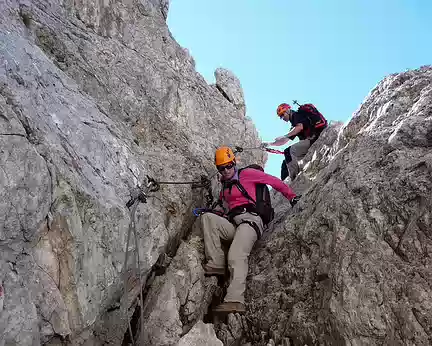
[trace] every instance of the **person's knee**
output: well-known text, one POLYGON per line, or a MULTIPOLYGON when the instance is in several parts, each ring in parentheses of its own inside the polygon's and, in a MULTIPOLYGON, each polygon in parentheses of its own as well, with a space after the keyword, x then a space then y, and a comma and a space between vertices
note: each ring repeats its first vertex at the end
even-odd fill
POLYGON ((221 218, 220 216, 215 214, 211 212, 206 212, 201 215, 200 216, 201 221, 202 223, 207 222, 212 222, 217 221, 217 219, 221 218))
POLYGON ((247 224, 241 224, 237 229, 237 233, 241 233, 240 239, 237 239, 237 242, 233 242, 229 250, 228 255, 228 263, 234 265, 237 263, 242 263, 248 259, 250 253, 258 237, 256 230, 247 224))
POLYGON ((290 153, 291 155, 295 157, 298 156, 298 143, 295 144, 290 147, 291 148, 290 153))
POLYGON ((208 212, 204 213, 205 214, 200 215, 200 219, 203 231, 203 232, 207 233, 208 232, 212 232, 215 224, 216 224, 217 220, 219 217, 218 215, 208 212))
POLYGON ((233 268, 242 263, 248 258, 248 254, 243 254, 239 251, 240 250, 232 247, 234 246, 231 246, 228 252, 228 265, 233 268))
POLYGON ((297 158, 298 157, 300 157, 305 156, 310 147, 310 141, 308 140, 303 140, 295 144, 290 147, 291 149, 290 151, 291 155, 297 158))

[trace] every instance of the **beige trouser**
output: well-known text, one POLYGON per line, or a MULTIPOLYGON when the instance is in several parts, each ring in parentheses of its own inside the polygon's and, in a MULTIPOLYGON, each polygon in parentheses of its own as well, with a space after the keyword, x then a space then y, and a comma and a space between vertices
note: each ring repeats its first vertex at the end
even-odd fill
POLYGON ((289 171, 289 175, 291 179, 292 182, 298 174, 300 170, 299 168, 298 161, 304 158, 308 151, 311 145, 311 140, 309 139, 304 139, 306 140, 301 140, 298 142, 290 146, 290 149, 291 161, 286 163, 289 171))
POLYGON ((241 224, 242 220, 254 222, 258 225, 260 231, 262 232, 263 228, 262 220, 259 216, 248 213, 240 214, 233 219, 237 227, 224 218, 212 213, 206 213, 200 216, 204 235, 205 251, 206 257, 210 266, 218 268, 225 268, 225 255, 221 245, 221 239, 230 242, 232 242, 228 253, 228 264, 230 272, 230 282, 224 302, 237 302, 244 303, 244 294, 246 286, 246 279, 248 272, 248 261, 249 255, 257 238, 256 230, 250 225, 245 223, 241 224))

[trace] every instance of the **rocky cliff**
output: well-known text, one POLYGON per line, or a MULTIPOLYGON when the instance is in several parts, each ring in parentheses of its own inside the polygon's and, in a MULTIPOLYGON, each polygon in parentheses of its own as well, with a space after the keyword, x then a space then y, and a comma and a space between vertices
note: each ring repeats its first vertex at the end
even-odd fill
POLYGON ((425 67, 417 70, 388 76, 374 88, 346 126, 337 125, 328 130, 307 156, 303 173, 293 185, 304 190, 303 198, 292 212, 279 205, 281 211, 272 231, 257 245, 250 261, 250 278, 247 291, 248 301, 247 327, 236 335, 238 341, 242 337, 256 345, 395 345, 430 345, 432 341, 432 256, 432 68, 425 67))
MULTIPOLYGON (((145 181, 146 175, 165 181, 200 181, 201 175, 214 176, 213 155, 216 147, 223 144, 253 146, 259 145, 257 133, 251 121, 246 117, 243 96, 239 82, 228 70, 217 70, 217 85, 208 85, 194 69, 194 62, 187 52, 174 41, 165 22, 169 2, 164 0, 98 1, 33 1, 7 0, 0 3, 0 276, 4 294, 4 306, 0 314, 0 345, 29 345, 69 343, 79 345, 122 344, 130 319, 134 334, 139 329, 134 321, 141 280, 147 286, 166 265, 194 220, 192 208, 205 204, 206 191, 186 185, 165 185, 136 210, 137 248, 132 240, 129 249, 131 254, 125 278, 123 274, 130 212, 126 205, 132 189, 145 181), (135 259, 139 248, 139 267, 135 259)), ((243 163, 264 161, 263 154, 243 153, 240 159, 243 163)), ((201 315, 194 312, 188 315, 189 330, 201 315)), ((209 328, 196 326, 194 332, 205 331, 209 328)))
MULTIPOLYGON (((213 178, 211 186, 215 189, 213 150, 222 144, 256 147, 260 140, 248 117, 239 80, 228 70, 215 70, 216 85, 208 85, 195 70, 193 58, 173 40, 166 25, 168 0, 96 1, 5 0, 0 6, 0 345, 130 345, 130 331, 141 345, 426 345, 432 343, 431 189, 432 185, 432 69, 428 67, 389 76, 374 88, 347 125, 333 124, 322 135, 303 162, 303 170, 292 186, 304 196, 294 209, 276 193, 273 200, 277 213, 273 223, 251 253, 246 315, 214 316, 208 309, 222 299, 227 282, 202 274, 203 248, 199 225, 190 210, 206 203, 208 189, 186 185, 164 185, 138 206, 134 233, 127 249, 131 211, 125 206, 137 184, 147 183, 147 175, 159 181, 200 181, 202 175, 213 178), (130 253, 128 264, 124 269, 125 253, 130 253)), ((239 155, 239 165, 266 160, 258 150, 239 155)))
MULTIPOLYGON (((245 316, 231 314, 225 317, 215 315, 208 311, 203 320, 214 325, 217 337, 226 345, 292 345, 429 345, 432 341, 432 290, 430 286, 432 275, 431 257, 432 165, 432 67, 423 68, 387 77, 374 88, 347 124, 333 123, 323 133, 303 161, 303 171, 291 185, 304 196, 294 210, 280 194, 272 193, 277 216, 250 256, 250 273, 247 283, 247 312, 245 316)), ((192 233, 182 244, 167 271, 151 289, 152 305, 148 305, 144 345, 176 345, 182 325, 185 334, 189 329, 186 317, 194 314, 203 316, 202 304, 208 305, 208 292, 213 290, 213 306, 222 300, 227 282, 204 279, 199 257, 203 259, 199 222, 195 222, 192 233)))

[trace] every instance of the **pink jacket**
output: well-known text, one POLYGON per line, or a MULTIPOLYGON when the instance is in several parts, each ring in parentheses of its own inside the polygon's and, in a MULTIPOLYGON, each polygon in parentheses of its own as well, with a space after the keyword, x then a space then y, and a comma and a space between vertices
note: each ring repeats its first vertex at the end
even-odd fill
MULTIPOLYGON (((295 192, 281 180, 273 176, 256 169, 250 168, 246 168, 240 172, 240 183, 254 200, 256 200, 256 191, 255 186, 258 182, 272 186, 276 190, 283 194, 286 198, 290 200, 296 196, 295 192)), ((244 196, 235 184, 231 189, 225 188, 223 192, 223 198, 228 205, 229 210, 230 210, 238 206, 251 203, 251 201, 244 196)))

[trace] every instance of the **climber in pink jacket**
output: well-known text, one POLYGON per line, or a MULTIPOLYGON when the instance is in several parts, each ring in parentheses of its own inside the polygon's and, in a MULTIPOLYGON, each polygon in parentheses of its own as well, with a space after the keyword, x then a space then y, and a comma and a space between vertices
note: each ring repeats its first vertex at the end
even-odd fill
MULTIPOLYGON (((241 178, 241 184, 248 193, 251 198, 255 201, 256 199, 256 184, 266 184, 271 186, 282 194, 291 201, 295 199, 296 195, 292 189, 281 180, 271 175, 265 173, 257 169, 250 168, 242 169, 241 178)), ((221 196, 227 204, 228 209, 231 210, 237 207, 246 204, 248 204, 252 201, 244 195, 239 189, 231 189, 230 193, 226 194, 225 189, 221 192, 221 196)), ((234 169, 234 175, 230 179, 224 180, 222 177, 221 182, 226 183, 230 181, 239 181, 239 172, 235 166, 234 169)))
POLYGON ((204 266, 205 275, 225 275, 225 254, 221 247, 221 239, 231 243, 228 255, 228 264, 231 280, 223 303, 217 306, 213 311, 227 313, 237 312, 241 313, 245 312, 244 299, 248 269, 248 258, 254 244, 261 236, 264 228, 273 218, 273 209, 271 205, 269 192, 266 184, 270 185, 285 196, 293 206, 298 202, 299 198, 289 186, 279 179, 263 172, 260 166, 252 165, 242 169, 237 169, 234 154, 229 147, 222 147, 216 150, 215 163, 221 175, 221 182, 223 186, 217 206, 210 212, 203 213, 200 217, 204 236, 205 252, 207 262, 204 266))

